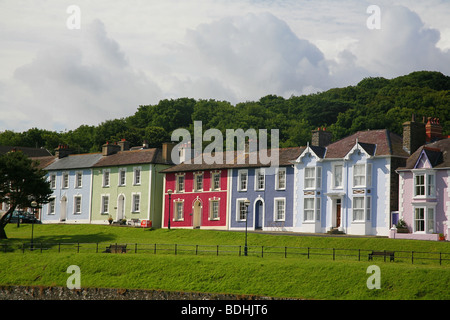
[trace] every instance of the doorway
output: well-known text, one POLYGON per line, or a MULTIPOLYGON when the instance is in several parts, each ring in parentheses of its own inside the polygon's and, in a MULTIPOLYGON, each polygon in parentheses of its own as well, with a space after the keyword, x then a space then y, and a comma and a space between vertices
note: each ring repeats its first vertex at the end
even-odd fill
POLYGON ((201 224, 201 212, 202 208, 200 200, 196 200, 193 205, 193 228, 200 228, 201 224))
POLYGON ((120 194, 118 198, 117 211, 117 221, 124 219, 125 205, 125 199, 124 195, 120 194))
POLYGON ((263 217, 264 213, 263 202, 262 200, 257 200, 255 204, 255 229, 262 229, 263 225, 263 217))
POLYGON ((62 222, 66 221, 67 211, 66 213, 67 207, 67 198, 68 197, 64 196, 61 198, 60 215, 60 221, 62 222))
POLYGON ((336 199, 336 203, 335 208, 336 216, 335 227, 338 228, 341 226, 341 199, 336 199))

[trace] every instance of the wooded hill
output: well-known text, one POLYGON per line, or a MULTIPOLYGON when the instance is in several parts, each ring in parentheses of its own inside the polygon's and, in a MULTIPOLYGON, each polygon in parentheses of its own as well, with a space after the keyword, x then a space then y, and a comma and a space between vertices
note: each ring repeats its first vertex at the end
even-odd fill
POLYGON ((131 145, 141 145, 143 140, 147 140, 150 147, 160 147, 162 142, 170 141, 171 132, 178 128, 185 128, 193 132, 193 121, 202 121, 203 129, 218 128, 225 135, 225 129, 268 129, 279 129, 280 147, 301 146, 310 141, 312 128, 324 127, 333 132, 333 139, 337 140, 360 130, 375 129, 387 129, 402 135, 402 123, 411 119, 411 114, 415 114, 417 119, 424 117, 439 117, 445 135, 450 135, 450 77, 439 72, 419 71, 392 79, 377 77, 365 78, 356 85, 342 88, 335 88, 319 93, 285 98, 269 94, 258 101, 248 101, 233 105, 227 101, 205 100, 198 100, 187 98, 161 100, 157 105, 140 105, 135 114, 125 118, 106 120, 96 126, 82 125, 76 129, 64 133, 33 128, 24 132, 6 131, 0 133, 0 145, 32 147, 43 147, 52 152, 60 144, 66 144, 77 153, 98 152, 106 141, 114 142, 124 138, 131 142, 131 145))

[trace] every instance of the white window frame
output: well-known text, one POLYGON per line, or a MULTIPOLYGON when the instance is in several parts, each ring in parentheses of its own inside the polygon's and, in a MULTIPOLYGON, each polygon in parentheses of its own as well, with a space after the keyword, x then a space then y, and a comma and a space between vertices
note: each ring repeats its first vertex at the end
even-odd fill
POLYGON ((81 171, 77 171, 75 172, 74 187, 77 188, 82 188, 83 182, 82 184, 83 176, 83 172, 81 171))
POLYGON ((102 186, 105 187, 110 187, 110 169, 103 169, 102 176, 103 174, 102 181, 102 186))
POLYGON ((286 172, 286 168, 282 167, 284 168, 277 168, 276 171, 276 175, 275 180, 276 178, 275 185, 275 189, 278 190, 286 190, 286 179, 287 175, 286 172), (280 174, 282 174, 283 180, 283 184, 281 187, 280 182, 280 174))
POLYGON ((132 213, 140 213, 141 203, 141 194, 140 192, 138 193, 132 193, 132 204, 131 209, 132 207, 132 213))
POLYGON ((274 218, 273 216, 274 221, 285 221, 286 217, 286 198, 284 197, 277 197, 275 198, 274 199, 274 218), (281 201, 282 203, 282 211, 280 216, 279 208, 280 210, 279 204, 281 201))
POLYGON ((305 197, 303 201, 303 221, 306 222, 313 222, 320 221, 321 217, 321 197, 305 197), (307 202, 312 203, 312 207, 306 207, 307 202))
POLYGON ((264 191, 265 189, 265 172, 264 168, 257 168, 259 169, 255 169, 255 191, 264 191))
POLYGON ((314 190, 321 189, 322 171, 322 167, 318 166, 314 166, 316 167, 305 167, 304 170, 304 189, 307 190, 314 190), (307 176, 307 172, 312 172, 312 175, 307 176))
POLYGON ((198 173, 194 173, 193 178, 194 176, 194 191, 203 191, 204 185, 204 176, 203 172, 196 172, 198 173))
POLYGON ((424 234, 431 234, 436 232, 436 204, 432 204, 430 205, 413 205, 413 233, 424 234), (418 220, 417 215, 417 210, 423 210, 423 218, 419 220, 423 221, 423 230, 418 230, 417 225, 418 220), (431 220, 430 217, 430 210, 431 212, 431 220), (432 225, 430 228, 430 224, 432 225))
POLYGON ((353 187, 356 188, 364 188, 371 187, 372 183, 372 163, 356 163, 353 167, 353 187), (359 171, 357 175, 356 173, 356 168, 362 168, 362 173, 359 171), (361 179, 362 183, 356 181, 357 178, 361 179))
POLYGON ((101 207, 100 210, 101 214, 109 214, 110 201, 110 195, 108 194, 102 194, 101 197, 101 204, 100 202, 101 207), (106 211, 105 208, 105 203, 106 205, 106 211), (106 203, 105 201, 106 199, 106 203))
POLYGON ((176 177, 176 192, 179 193, 183 193, 185 190, 185 174, 177 174, 176 177), (182 184, 180 184, 180 179, 182 179, 182 184), (182 187, 179 186, 181 185, 182 187))
POLYGON ((125 168, 120 168, 118 172, 118 186, 126 186, 126 177, 127 169, 125 168))
POLYGON ((213 172, 211 175, 211 190, 217 191, 221 189, 221 173, 219 172, 213 172), (218 182, 218 186, 216 186, 216 178, 218 179, 217 182, 218 182))
POLYGON ((209 199, 209 206, 210 210, 209 215, 209 220, 220 220, 220 199, 216 198, 212 198, 214 199, 209 199), (217 210, 215 210, 215 205, 217 205, 217 210))
POLYGON ((142 167, 138 166, 140 167, 134 167, 133 170, 133 185, 141 185, 142 173, 142 167))
POLYGON ((353 196, 352 201, 352 222, 360 222, 369 221, 371 220, 372 210, 372 197, 367 195, 363 195, 359 196, 353 196), (360 199, 363 201, 359 203, 362 205, 359 207, 355 207, 356 201, 356 199, 360 199), (358 217, 355 211, 356 210, 359 212, 358 217))
POLYGON ((52 190, 56 189, 56 177, 57 177, 55 173, 53 173, 49 175, 50 185, 51 189, 54 189, 52 190))
POLYGON ((240 221, 242 222, 246 221, 248 209, 245 205, 245 198, 239 198, 237 199, 236 200, 236 221, 240 221), (243 208, 245 212, 243 214, 243 208), (244 217, 245 215, 245 219, 244 217))
POLYGON ((414 171, 413 174, 413 190, 414 198, 435 198, 436 196, 436 176, 434 171, 425 170, 422 170, 418 171, 414 171), (417 178, 423 176, 423 184, 417 184, 417 178), (417 189, 418 187, 423 189, 423 194, 418 194, 417 189))
POLYGON ((247 191, 248 187, 248 170, 238 170, 238 180, 237 178, 238 186, 238 191, 247 191), (245 181, 242 180, 242 175, 245 174, 245 181), (243 187, 243 182, 245 182, 245 187, 243 187))
POLYGON ((173 201, 173 213, 174 213, 173 217, 173 221, 184 221, 184 201, 183 201, 179 199, 173 201))
POLYGON ((73 214, 76 215, 80 215, 82 212, 82 196, 80 195, 75 195, 73 198, 73 214), (79 210, 77 210, 77 206, 79 206, 79 210), (78 202, 79 200, 79 204, 78 202))
POLYGON ((69 187, 69 185, 70 181, 69 183, 70 178, 69 177, 69 173, 67 172, 63 172, 62 175, 62 181, 61 188, 64 189, 68 189, 69 187))
POLYGON ((332 188, 335 189, 342 189, 343 187, 343 180, 344 174, 343 176, 344 169, 344 165, 341 163, 337 163, 332 165, 332 188), (339 180, 336 179, 337 175, 337 171, 335 170, 339 167, 341 168, 340 179, 340 184, 335 183, 339 180))
POLYGON ((50 200, 48 204, 48 209, 47 214, 50 215, 55 215, 56 213, 56 201, 54 197, 53 197, 51 198, 50 199, 50 200))

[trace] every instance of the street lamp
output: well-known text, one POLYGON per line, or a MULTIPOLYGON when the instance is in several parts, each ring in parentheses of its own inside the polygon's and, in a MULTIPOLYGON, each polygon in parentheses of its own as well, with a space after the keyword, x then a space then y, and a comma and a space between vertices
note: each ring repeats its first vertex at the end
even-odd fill
POLYGON ((171 212, 171 196, 173 192, 172 189, 168 189, 167 194, 168 192, 169 200, 169 208, 168 223, 168 229, 170 230, 171 212))
POLYGON ((33 250, 33 245, 34 229, 34 220, 37 208, 37 202, 33 200, 31 203, 31 205, 33 212, 32 226, 31 243, 31 250, 33 250))
POLYGON ((244 256, 247 256, 248 249, 247 244, 247 235, 248 217, 248 208, 250 204, 250 200, 246 199, 244 200, 244 204, 246 208, 246 217, 245 222, 246 220, 245 237, 245 243, 244 252, 244 256))

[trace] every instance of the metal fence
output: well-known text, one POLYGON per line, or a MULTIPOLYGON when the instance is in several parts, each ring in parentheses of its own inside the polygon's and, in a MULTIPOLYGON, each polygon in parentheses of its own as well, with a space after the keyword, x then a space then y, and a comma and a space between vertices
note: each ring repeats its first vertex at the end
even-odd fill
MULTIPOLYGON (((151 244, 133 243, 102 243, 98 242, 92 243, 67 243, 63 242, 57 243, 46 243, 36 242, 34 243, 28 243, 14 244, 4 243, 0 244, 0 253, 17 252, 27 253, 31 252, 38 253, 54 252, 89 253, 105 253, 110 246, 115 246, 123 248, 125 253, 140 254, 164 254, 185 255, 246 256, 244 255, 262 257, 274 256, 285 258, 302 256, 308 259, 312 259, 320 257, 326 257, 333 260, 340 260, 367 261, 370 254, 376 250, 361 249, 331 248, 275 246, 254 246, 228 245, 171 244, 155 243, 151 244)), ((380 255, 372 257, 374 261, 390 261, 389 253, 393 253, 394 262, 409 262, 413 264, 420 262, 425 263, 429 261, 436 263, 450 265, 450 253, 442 252, 431 252, 409 251, 377 250, 380 255)))

